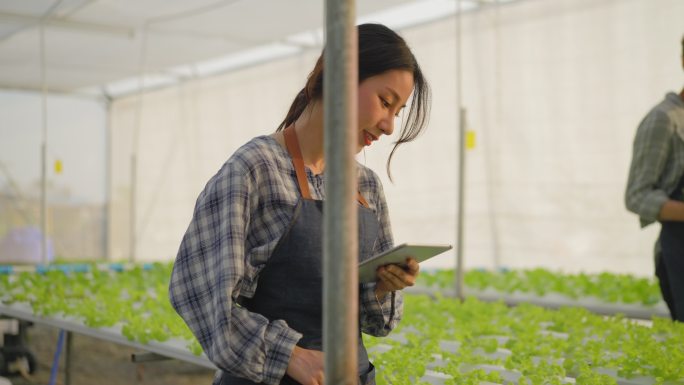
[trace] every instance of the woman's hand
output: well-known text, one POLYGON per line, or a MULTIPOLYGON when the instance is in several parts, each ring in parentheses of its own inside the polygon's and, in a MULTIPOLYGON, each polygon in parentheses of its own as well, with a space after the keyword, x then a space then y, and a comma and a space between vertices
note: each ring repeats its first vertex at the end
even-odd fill
POLYGON ((290 358, 286 373, 300 384, 305 385, 323 385, 324 381, 324 359, 323 352, 314 350, 305 349, 298 346, 295 346, 290 358))
POLYGON ((406 267, 403 268, 396 264, 392 264, 380 267, 377 271, 377 283, 375 291, 376 297, 379 299, 383 298, 386 294, 392 291, 401 290, 408 286, 412 286, 414 285, 419 272, 419 263, 413 258, 407 258, 406 267))

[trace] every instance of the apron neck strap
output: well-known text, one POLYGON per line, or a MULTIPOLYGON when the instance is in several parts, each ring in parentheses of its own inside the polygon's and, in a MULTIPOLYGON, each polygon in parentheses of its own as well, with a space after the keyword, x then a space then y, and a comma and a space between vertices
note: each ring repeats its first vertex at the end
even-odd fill
POLYGON ((369 205, 365 199, 358 190, 357 193, 357 200, 363 207, 368 208, 369 208, 369 205))
MULTIPOLYGON (((284 129, 284 138, 288 152, 292 159, 300 191, 304 199, 312 199, 306 174, 302 154, 294 127, 294 123, 284 129)), ((357 200, 363 207, 370 208, 364 197, 357 191, 357 200)))

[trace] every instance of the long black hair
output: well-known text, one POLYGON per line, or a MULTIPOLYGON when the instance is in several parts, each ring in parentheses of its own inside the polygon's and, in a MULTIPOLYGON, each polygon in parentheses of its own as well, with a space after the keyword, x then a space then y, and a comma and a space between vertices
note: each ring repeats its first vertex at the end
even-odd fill
MULTIPOLYGON (((387 173, 391 180, 390 163, 392 158, 399 145, 413 140, 420 134, 427 123, 429 115, 431 98, 429 85, 423 74, 417 61, 404 39, 395 32, 384 25, 376 24, 363 24, 358 26, 358 69, 359 83, 370 77, 378 75, 391 70, 406 70, 413 74, 414 86, 412 100, 407 118, 394 145, 387 162, 387 173)), ((322 99, 323 89, 323 54, 321 54, 308 78, 305 86, 295 97, 285 118, 276 130, 280 131, 296 121, 309 104, 313 101, 322 99)))

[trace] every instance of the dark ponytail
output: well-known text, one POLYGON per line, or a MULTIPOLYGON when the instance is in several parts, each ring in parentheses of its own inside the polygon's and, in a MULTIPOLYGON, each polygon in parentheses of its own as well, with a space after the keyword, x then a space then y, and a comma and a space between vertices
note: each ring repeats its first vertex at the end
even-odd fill
POLYGON ((297 120, 297 119, 302 113, 308 104, 309 103, 309 99, 306 95, 305 89, 302 89, 296 96, 289 109, 285 118, 278 127, 276 131, 281 131, 286 127, 290 125, 297 120))
MULTIPOLYGON (((387 172, 391 181, 390 162, 399 145, 412 141, 419 135, 427 124, 430 110, 430 88, 413 54, 403 38, 386 26, 378 24, 363 24, 358 26, 358 35, 359 83, 370 77, 378 75, 391 70, 405 70, 413 73, 414 87, 412 100, 406 121, 394 146, 387 161, 387 172)), ((277 130, 281 130, 295 122, 311 102, 322 98, 323 76, 323 54, 321 54, 308 78, 305 86, 296 96, 285 118, 277 130)))
POLYGON ((285 118, 278 127, 276 131, 280 131, 295 122, 311 102, 322 98, 323 72, 323 54, 321 54, 316 63, 315 67, 309 75, 305 86, 295 97, 285 118))

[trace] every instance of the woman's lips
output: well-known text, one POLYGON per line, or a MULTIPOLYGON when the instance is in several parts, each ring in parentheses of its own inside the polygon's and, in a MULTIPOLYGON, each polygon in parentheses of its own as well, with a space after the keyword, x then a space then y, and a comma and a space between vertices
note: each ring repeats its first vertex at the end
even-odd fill
POLYGON ((379 139, 369 132, 364 130, 364 133, 365 145, 368 146, 374 141, 378 140, 379 139))

